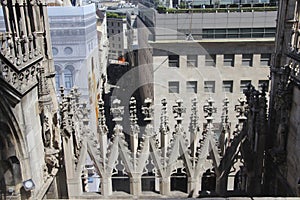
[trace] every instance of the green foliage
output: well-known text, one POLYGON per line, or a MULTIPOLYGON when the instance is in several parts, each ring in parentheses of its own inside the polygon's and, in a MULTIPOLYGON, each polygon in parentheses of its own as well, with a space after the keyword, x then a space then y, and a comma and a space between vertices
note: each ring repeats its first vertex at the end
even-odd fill
POLYGON ((121 15, 117 13, 111 12, 107 12, 106 14, 107 18, 126 18, 126 15, 121 15))
POLYGON ((158 7, 157 5, 156 11, 157 9, 158 13, 166 13, 166 9, 167 11, 166 7, 159 5, 158 7))

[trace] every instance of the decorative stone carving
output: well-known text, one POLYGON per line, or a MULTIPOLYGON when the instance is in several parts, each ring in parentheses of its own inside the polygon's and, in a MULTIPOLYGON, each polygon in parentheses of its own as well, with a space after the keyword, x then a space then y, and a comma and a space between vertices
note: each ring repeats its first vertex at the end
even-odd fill
POLYGON ((152 104, 152 100, 148 98, 146 100, 145 98, 144 105, 142 108, 142 112, 144 115, 145 116, 144 121, 147 122, 151 122, 153 119, 153 109, 151 105, 152 104))
POLYGON ((117 123, 118 124, 123 120, 124 108, 124 106, 120 106, 121 101, 119 99, 115 99, 114 101, 113 99, 111 110, 111 112, 113 116, 113 121, 117 123))
POLYGON ((183 118, 182 114, 183 116, 183 112, 184 113, 186 112, 186 108, 183 107, 183 101, 182 99, 178 99, 177 101, 176 99, 176 105, 173 106, 173 109, 174 117, 177 122, 177 124, 180 124, 182 122, 183 118))
POLYGON ((213 119, 213 118, 212 114, 217 112, 217 108, 213 106, 213 103, 216 102, 212 99, 214 98, 209 97, 209 99, 207 99, 207 104, 203 106, 203 110, 207 115, 205 116, 205 120, 206 119, 208 124, 211 123, 212 123, 213 119))

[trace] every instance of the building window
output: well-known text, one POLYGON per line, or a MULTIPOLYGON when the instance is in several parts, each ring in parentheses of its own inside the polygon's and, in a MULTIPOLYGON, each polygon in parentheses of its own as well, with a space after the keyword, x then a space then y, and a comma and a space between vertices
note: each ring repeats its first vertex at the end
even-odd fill
POLYGON ((55 81, 57 92, 59 90, 60 86, 60 74, 57 73, 55 76, 55 81))
POLYGON ((197 67, 197 55, 187 55, 187 67, 197 67))
POLYGON ((253 54, 243 54, 242 57, 242 66, 248 66, 252 67, 253 65, 253 54))
POLYGON ((111 32, 114 33, 114 29, 112 29, 111 32))
POLYGON ((215 29, 215 38, 226 38, 226 29, 215 29))
POLYGON ((230 38, 238 38, 239 36, 239 29, 227 29, 227 37, 230 38))
POLYGON ((215 67, 216 61, 216 55, 206 55, 205 58, 205 66, 211 66, 215 67))
POLYGON ((177 67, 178 69, 179 65, 179 55, 170 55, 168 56, 169 60, 169 67, 177 67))
POLYGON ((265 29, 263 28, 253 28, 252 31, 252 37, 257 38, 264 37, 264 35, 265 29))
POLYGON ((59 91, 61 84, 60 79, 61 81, 61 70, 59 66, 55 65, 55 73, 56 71, 55 78, 56 90, 59 91))
POLYGON ((261 54, 260 63, 261 66, 270 66, 271 54, 261 54))
POLYGON ((233 67, 234 65, 234 54, 224 54, 224 66, 228 66, 233 67))
POLYGON ((262 90, 262 86, 265 85, 266 87, 267 92, 269 88, 269 80, 259 80, 258 85, 259 90, 262 90))
POLYGON ((215 93, 215 81, 204 81, 204 92, 211 93, 215 93))
POLYGON ((179 93, 179 82, 177 81, 171 81, 169 82, 168 83, 169 89, 169 93, 179 93))
POLYGON ((67 66, 64 71, 64 76, 65 86, 67 89, 71 89, 73 86, 73 67, 71 66, 67 66))
POLYGON ((118 34, 119 33, 122 31, 118 30, 118 34))
POLYGON ((223 81, 223 87, 222 85, 223 89, 223 92, 232 93, 233 91, 233 81, 223 81))
POLYGON ((118 48, 121 48, 121 44, 117 45, 120 47, 118 48))
POLYGON ((240 29, 240 37, 243 38, 251 38, 251 34, 252 32, 251 28, 242 28, 244 29, 240 29))
POLYGON ((67 55, 69 55, 73 53, 73 51, 71 47, 67 47, 64 49, 64 53, 67 55))
POLYGON ((251 80, 242 80, 240 83, 240 92, 243 93, 245 89, 246 90, 248 86, 249 85, 251 84, 251 80))
POLYGON ((197 81, 187 81, 186 86, 186 91, 189 93, 197 93, 197 81))
POLYGON ((52 47, 52 51, 53 55, 57 55, 58 53, 58 49, 54 47, 52 47))

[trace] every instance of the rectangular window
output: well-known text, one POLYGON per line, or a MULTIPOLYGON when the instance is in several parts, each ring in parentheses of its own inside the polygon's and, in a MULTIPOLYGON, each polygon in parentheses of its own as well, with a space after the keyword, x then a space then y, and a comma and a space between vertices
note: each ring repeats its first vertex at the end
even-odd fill
POLYGON ((168 56, 169 60, 169 67, 177 67, 178 69, 179 65, 179 55, 170 55, 168 56))
POLYGON ((223 81, 223 87, 222 85, 223 89, 223 92, 232 93, 233 91, 233 81, 223 81))
POLYGON ((242 57, 242 66, 248 66, 252 67, 253 63, 253 54, 243 54, 242 57))
POLYGON ((262 90, 262 85, 265 85, 266 87, 267 92, 269 89, 269 80, 259 80, 258 85, 259 90, 262 90))
POLYGON ((251 80, 242 80, 240 83, 240 92, 243 93, 244 91, 244 89, 245 91, 250 83, 251 85, 251 80))
POLYGON ((227 37, 230 38, 238 38, 239 33, 239 29, 228 29, 228 31, 227 29, 228 33, 227 37))
POLYGON ((226 38, 226 29, 215 29, 215 38, 226 38))
POLYGON ((186 85, 186 89, 188 93, 197 93, 197 81, 187 81, 186 85))
POLYGON ((205 66, 211 66, 215 67, 216 65, 216 55, 206 55, 205 58, 205 66))
POLYGON ((251 32, 252 32, 250 28, 244 28, 240 29, 240 37, 243 38, 251 38, 251 32))
POLYGON ((215 93, 215 81, 204 81, 204 92, 211 93, 215 93))
POLYGON ((276 33, 276 28, 265 28, 264 38, 265 37, 275 37, 276 33))
POLYGON ((169 83, 168 81, 169 93, 179 93, 179 82, 177 81, 170 81, 169 83))
POLYGON ((263 66, 270 66, 271 54, 261 54, 260 65, 263 66))
POLYGON ((73 83, 72 76, 70 75, 65 75, 64 79, 65 77, 65 86, 68 90, 69 89, 73 87, 73 83))
POLYGON ((214 29, 203 29, 203 33, 202 37, 205 38, 214 38, 214 29))
POLYGON ((253 28, 252 31, 252 37, 255 38, 264 37, 264 28, 253 28))
POLYGON ((234 54, 224 54, 224 66, 228 66, 233 67, 234 65, 234 54))
POLYGON ((187 67, 197 67, 197 55, 187 55, 187 67))

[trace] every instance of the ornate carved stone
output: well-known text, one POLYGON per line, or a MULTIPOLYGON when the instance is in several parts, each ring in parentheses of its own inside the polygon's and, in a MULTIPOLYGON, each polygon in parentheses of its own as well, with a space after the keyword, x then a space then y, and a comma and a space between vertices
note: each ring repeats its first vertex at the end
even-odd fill
POLYGON ((111 110, 111 112, 113 116, 113 121, 117 123, 118 124, 123 120, 124 108, 124 106, 120 106, 121 101, 119 99, 115 99, 114 101, 113 99, 111 110))
POLYGON ((187 112, 186 111, 186 108, 183 107, 183 101, 182 99, 178 99, 177 101, 176 99, 176 105, 173 106, 173 111, 174 117, 177 122, 177 124, 181 124, 181 123, 183 119, 183 115, 182 117, 183 113, 187 112))
POLYGON ((205 116, 205 120, 206 119, 208 124, 211 123, 212 123, 213 118, 212 114, 217 112, 217 108, 213 106, 213 103, 216 102, 212 99, 214 98, 209 97, 209 99, 207 99, 207 104, 203 106, 203 110, 207 115, 205 116))

